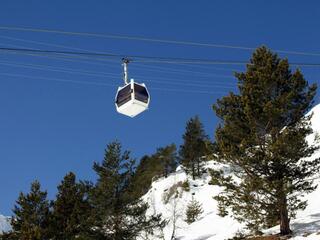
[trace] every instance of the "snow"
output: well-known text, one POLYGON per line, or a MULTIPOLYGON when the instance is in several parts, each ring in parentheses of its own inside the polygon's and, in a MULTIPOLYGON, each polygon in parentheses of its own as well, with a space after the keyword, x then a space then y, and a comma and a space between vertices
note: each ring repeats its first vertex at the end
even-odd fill
MULTIPOLYGON (((165 240, 170 240, 173 232, 173 212, 176 212, 177 218, 176 223, 176 239, 183 240, 224 240, 233 237, 237 232, 244 231, 244 226, 235 220, 228 216, 223 218, 217 215, 217 202, 213 199, 222 189, 217 186, 209 185, 210 178, 209 174, 205 174, 201 179, 193 180, 187 176, 181 167, 178 167, 175 173, 171 174, 166 178, 161 178, 153 182, 150 190, 143 198, 150 206, 147 214, 161 213, 164 219, 169 221, 163 232, 165 240), (185 217, 186 206, 193 197, 202 204, 203 212, 197 221, 189 225, 184 221, 185 217), (178 188, 179 194, 177 198, 171 197, 170 201, 165 204, 163 197, 173 185, 188 180, 190 185, 190 191, 184 191, 182 187, 178 188), (176 211, 174 210, 176 205, 176 211)), ((297 218, 291 222, 291 227, 294 233, 292 240, 320 240, 320 206, 319 202, 320 196, 320 187, 313 192, 305 197, 308 202, 308 207, 303 211, 297 213, 297 218)), ((320 134, 320 104, 313 108, 309 114, 313 112, 311 122, 314 133, 306 139, 311 144, 315 142, 315 137, 320 134)), ((207 163, 206 168, 221 169, 225 171, 228 167, 221 165, 215 165, 212 161, 207 163)), ((279 232, 279 225, 265 231, 265 234, 275 234, 279 232)), ((309 159, 311 160, 320 157, 320 150, 309 159)), ((320 185, 320 179, 316 179, 315 183, 320 185)), ((152 239, 159 239, 159 237, 149 238, 152 239)))
MULTIPOLYGON (((175 173, 170 174, 167 178, 161 178, 153 182, 151 187, 147 194, 143 196, 144 200, 149 203, 150 207, 147 212, 148 216, 155 213, 161 213, 163 217, 168 223, 163 232, 165 240, 171 240, 173 230, 174 214, 176 219, 176 239, 183 240, 224 240, 232 237, 238 232, 243 230, 244 226, 235 220, 228 216, 223 218, 218 216, 217 203, 213 198, 221 191, 220 187, 208 184, 211 178, 207 172, 201 179, 193 180, 188 176, 182 168, 178 167, 175 173), (189 225, 184 221, 185 217, 186 206, 193 197, 202 204, 203 212, 197 221, 189 225), (176 189, 179 193, 177 198, 171 197, 166 203, 164 199, 172 186, 177 184, 181 186, 176 189), (187 180, 189 181, 190 191, 184 191, 180 184, 187 180)), ((308 205, 306 209, 298 213, 296 219, 291 222, 291 227, 294 233, 292 240, 320 240, 320 206, 319 202, 320 196, 320 187, 313 192, 305 197, 308 201, 308 205)), ((320 134, 320 105, 318 105, 311 110, 314 114, 311 121, 314 133, 306 139, 310 143, 314 143, 316 134, 320 134)), ((8 218, 0 215, 0 232, 10 230, 10 227, 8 218)), ((223 165, 216 165, 211 161, 206 164, 205 169, 218 169, 227 170, 227 167, 223 165)), ((265 234, 275 234, 279 232, 279 225, 265 231, 265 234)), ((320 150, 309 159, 311 160, 320 157, 320 150)), ((153 240, 161 239, 158 236, 147 238, 153 240)), ((320 178, 315 180, 316 184, 320 185, 320 178)))
MULTIPOLYGON (((296 219, 291 222, 291 230, 294 232, 292 240, 320 240, 320 205, 319 201, 320 197, 320 187, 318 187, 315 191, 305 196, 304 200, 305 198, 308 202, 308 205, 305 210, 298 212, 296 219)), ((307 137, 309 144, 320 144, 319 139, 318 141, 314 138, 320 135, 320 103, 311 110, 309 114, 313 113, 311 123, 313 130, 313 134, 307 137)), ((279 227, 276 226, 272 228, 265 231, 266 234, 273 234, 278 232, 279 227)), ((320 157, 320 151, 316 151, 310 159, 310 160, 315 159, 320 157)), ((320 186, 320 176, 316 176, 314 183, 320 186)))
POLYGON ((10 218, 6 217, 2 215, 0 215, 0 233, 10 231, 11 229, 10 223, 8 222, 10 222, 10 218))
MULTIPOLYGON (((166 240, 171 239, 173 228, 173 216, 175 205, 176 207, 176 227, 176 239, 183 240, 194 239, 225 239, 231 237, 242 228, 241 224, 229 217, 223 218, 217 215, 217 202, 212 198, 221 191, 220 187, 207 184, 211 179, 210 175, 206 172, 201 179, 194 180, 186 175, 186 173, 179 167, 176 172, 170 175, 166 178, 159 179, 153 183, 151 188, 147 194, 142 198, 149 203, 150 207, 147 214, 161 213, 164 219, 170 221, 164 230, 164 236, 166 240), (185 217, 186 206, 193 197, 202 204, 203 212, 200 217, 199 220, 189 225, 184 221, 185 217), (177 183, 186 181, 187 179, 189 181, 190 191, 184 191, 182 187, 178 188, 179 194, 179 198, 172 197, 168 203, 165 203, 163 199, 164 195, 169 192, 170 187, 177 183)), ((205 168, 223 168, 224 166, 220 165, 216 165, 212 162, 208 162, 205 168)))

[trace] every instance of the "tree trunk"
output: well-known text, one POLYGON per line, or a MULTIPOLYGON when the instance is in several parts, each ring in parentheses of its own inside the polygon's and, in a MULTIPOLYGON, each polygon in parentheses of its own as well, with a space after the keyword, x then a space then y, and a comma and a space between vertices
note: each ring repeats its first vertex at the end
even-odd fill
POLYGON ((195 165, 193 162, 192 167, 192 177, 194 181, 195 179, 195 165))
POLYGON ((290 220, 288 216, 288 212, 287 199, 285 194, 283 193, 282 193, 279 200, 280 200, 280 205, 279 203, 280 210, 279 208, 280 218, 280 234, 283 235, 287 235, 291 233, 290 226, 290 220))
POLYGON ((169 173, 169 170, 168 163, 166 163, 165 168, 165 178, 167 178, 169 173))
POLYGON ((199 157, 197 164, 197 174, 199 178, 200 176, 200 159, 199 157))

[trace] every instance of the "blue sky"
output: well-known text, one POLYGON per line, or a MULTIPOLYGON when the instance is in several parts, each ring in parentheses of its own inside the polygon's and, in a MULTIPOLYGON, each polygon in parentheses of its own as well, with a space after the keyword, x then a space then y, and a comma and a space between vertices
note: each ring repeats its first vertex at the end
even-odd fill
MULTIPOLYGON (((136 80, 147 84, 152 98, 149 110, 133 119, 117 114, 114 105, 114 98, 117 86, 122 84, 120 61, 102 61, 90 60, 64 61, 60 59, 0 53, 0 214, 9 215, 19 192, 28 190, 32 180, 38 179, 49 192, 49 198, 54 197, 56 186, 68 171, 74 171, 79 178, 92 180, 95 176, 91 169, 93 161, 101 161, 106 143, 116 139, 121 140, 125 149, 131 150, 133 156, 137 157, 154 152, 157 147, 172 143, 180 144, 186 121, 197 113, 204 123, 207 133, 213 138, 214 130, 218 122, 210 106, 219 98, 234 90, 236 82, 231 73, 245 68, 241 66, 198 66, 152 63, 130 63, 128 75, 136 80), (49 78, 71 81, 84 81, 106 83, 113 86, 101 86, 52 81, 49 78), (198 93, 205 90, 211 94, 198 93)), ((3 0, 0 9, 0 26, 11 26, 55 29, 71 31, 114 34, 252 47, 256 47, 264 44, 273 49, 320 53, 319 13, 320 1, 275 1, 105 1, 101 0, 91 1, 33 0, 25 1, 3 0)), ((227 49, 134 41, 55 34, 0 30, 0 46, 62 50, 71 50, 66 47, 123 54, 231 60, 248 60, 252 52, 247 50, 227 49), (66 48, 42 45, 39 43, 62 45, 66 48)), ((320 56, 305 56, 290 54, 280 54, 293 62, 320 62, 320 56)), ((303 67, 302 71, 309 82, 319 82, 320 69, 303 67)), ((319 103, 319 94, 315 101, 319 103)))

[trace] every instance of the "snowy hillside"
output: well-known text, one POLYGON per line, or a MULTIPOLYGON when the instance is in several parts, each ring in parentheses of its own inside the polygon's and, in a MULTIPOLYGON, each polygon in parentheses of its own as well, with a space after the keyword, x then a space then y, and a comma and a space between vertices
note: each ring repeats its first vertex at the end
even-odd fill
MULTIPOLYGON (((308 201, 308 207, 303 211, 299 212, 296 219, 291 222, 292 226, 291 227, 294 232, 296 236, 291 239, 298 240, 320 240, 320 206, 319 202, 320 196, 320 175, 319 178, 315 180, 315 183, 318 184, 318 189, 305 197, 308 201)), ((313 112, 313 116, 311 121, 314 132, 312 135, 308 137, 308 142, 313 143, 316 135, 320 135, 320 104, 313 108, 311 112, 313 112)), ((274 228, 267 230, 266 233, 276 233, 279 227, 274 227, 274 228)), ((320 151, 319 151, 313 155, 311 159, 320 158, 320 151)))
MULTIPOLYGON (((238 231, 243 227, 237 222, 229 217, 222 218, 217 215, 217 202, 211 198, 220 192, 220 187, 207 184, 211 179, 210 174, 205 174, 202 179, 194 180, 186 175, 184 171, 179 167, 175 173, 166 178, 162 178, 154 182, 151 189, 143 198, 150 204, 149 212, 150 214, 157 213, 161 213, 165 219, 170 221, 164 231, 165 239, 167 240, 171 239, 173 228, 174 217, 176 220, 176 234, 177 239, 185 240, 190 239, 225 239, 233 236, 238 231), (203 212, 199 220, 189 225, 185 221, 185 214, 186 206, 193 197, 202 204, 203 212), (179 185, 188 179, 190 187, 190 191, 184 191, 182 187, 178 187, 179 195, 177 198, 172 197, 167 204, 164 203, 164 199, 172 186, 177 184, 179 185)), ((206 167, 209 168, 218 168, 211 162, 209 162, 206 167)))
MULTIPOLYGON (((212 198, 221 191, 220 187, 207 184, 212 179, 207 172, 201 179, 194 180, 186 175, 183 169, 178 167, 175 173, 171 174, 166 178, 161 178, 153 182, 150 190, 143 198, 151 206, 148 210, 148 214, 161 213, 164 219, 168 220, 168 224, 163 232, 165 240, 171 240, 175 224, 175 233, 176 239, 183 240, 224 240, 233 237, 239 231, 243 230, 243 225, 229 217, 222 218, 217 215, 217 202, 212 198), (189 225, 185 222, 185 217, 186 206, 193 197, 202 204, 203 212, 197 221, 189 225), (189 189, 184 186, 187 180, 189 184, 189 189), (178 197, 174 196, 178 190, 178 197)), ((303 211, 298 213, 297 218, 291 222, 291 227, 295 234, 292 240, 313 240, 320 239, 320 206, 319 202, 320 196, 320 186, 316 191, 306 196, 309 204, 307 208, 303 211)), ((312 126, 314 130, 314 134, 308 137, 308 142, 313 143, 316 135, 320 135, 320 104, 311 110, 314 114, 312 120, 312 126)), ((10 230, 9 219, 0 214, 0 232, 10 230)), ((212 162, 208 162, 205 169, 223 169, 227 174, 228 168, 223 165, 216 165, 212 162)), ((268 234, 278 233, 280 227, 276 226, 274 228, 264 231, 268 234)), ((312 159, 320 157, 320 151, 315 153, 312 159)), ((320 185, 320 179, 314 181, 320 185)), ((157 235, 153 240, 160 239, 157 235)))
MULTIPOLYGON (((164 230, 164 234, 165 240, 170 240, 173 232, 173 226, 175 222, 176 228, 175 233, 176 239, 183 240, 202 240, 206 239, 211 240, 224 240, 234 236, 235 233, 241 230, 243 226, 241 224, 229 217, 222 218, 217 215, 217 203, 212 197, 216 195, 222 190, 217 186, 208 185, 210 178, 209 174, 205 174, 202 179, 193 181, 180 167, 177 171, 166 178, 161 178, 153 182, 152 186, 148 193, 142 198, 149 203, 150 207, 148 211, 149 214, 157 213, 161 213, 165 219, 169 221, 169 223, 164 230), (199 220, 189 225, 185 221, 185 216, 186 206, 193 197, 202 204, 203 210, 199 220), (175 190, 175 186, 179 193, 178 198, 172 197, 168 200, 169 193, 175 190), (185 191, 181 185, 188 179, 190 187, 190 191, 185 191)), ((320 196, 320 187, 316 191, 306 196, 309 204, 305 211, 299 212, 296 220, 292 221, 292 229, 295 233, 293 240, 307 239, 308 240, 320 239, 320 206, 319 202, 320 196)), ((312 120, 312 126, 314 131, 313 135, 308 137, 309 142, 313 144, 316 134, 320 134, 320 105, 318 105, 311 110, 314 114, 312 120)), ((218 165, 214 165, 213 162, 208 162, 206 168, 223 168, 228 169, 224 166, 218 165)), ((277 233, 280 227, 277 226, 266 231, 266 233, 277 233)), ((316 152, 312 158, 313 159, 320 157, 320 152, 316 152)), ((315 182, 320 184, 320 180, 317 179, 315 182)), ((159 239, 158 236, 153 239, 159 239)))
POLYGON ((9 220, 10 222, 9 218, 2 215, 0 215, 0 233, 5 232, 11 230, 11 225, 10 227, 9 220))

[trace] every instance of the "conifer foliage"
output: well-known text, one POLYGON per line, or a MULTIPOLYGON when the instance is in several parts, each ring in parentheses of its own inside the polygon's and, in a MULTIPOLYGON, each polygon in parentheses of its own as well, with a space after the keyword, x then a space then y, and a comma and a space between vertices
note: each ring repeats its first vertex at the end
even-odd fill
POLYGON ((229 177, 225 177, 219 172, 213 174, 215 181, 220 183, 226 190, 215 198, 218 200, 221 214, 226 215, 230 209, 236 219, 247 222, 248 227, 257 231, 261 226, 271 226, 280 223, 280 233, 284 235, 290 233, 290 220, 294 217, 297 210, 305 208, 306 204, 299 196, 314 190, 312 176, 319 171, 320 159, 307 160, 318 147, 308 145, 306 138, 312 131, 309 121, 312 116, 304 116, 312 106, 316 90, 316 85, 309 86, 299 69, 291 71, 287 59, 281 59, 265 47, 261 47, 255 51, 252 58, 247 66, 246 72, 235 74, 238 80, 239 94, 232 93, 218 100, 214 107, 216 114, 222 120, 222 124, 216 131, 216 139, 221 161, 230 165, 233 172, 229 177))
POLYGON ((130 153, 127 151, 122 152, 120 143, 116 141, 109 144, 105 151, 105 157, 101 164, 96 162, 93 167, 94 171, 97 173, 98 179, 91 196, 91 202, 94 209, 94 221, 93 226, 95 233, 97 239, 128 240, 134 239, 144 231, 152 234, 157 228, 162 227, 164 223, 161 221, 160 214, 147 219, 145 212, 149 206, 140 199, 136 198, 134 194, 131 194, 132 185, 132 181, 134 174, 134 167, 135 161, 130 157, 130 153))
POLYGON ((49 239, 49 229, 50 207, 49 202, 47 199, 47 191, 41 191, 41 187, 39 181, 34 181, 31 186, 30 193, 27 194, 21 193, 20 194, 13 211, 15 216, 12 219, 12 223, 13 233, 9 239, 30 240, 38 240, 49 239))
POLYGON ((190 224, 196 221, 203 212, 202 206, 195 198, 191 198, 193 199, 188 203, 186 211, 186 219, 185 221, 189 224, 190 224))
MULTIPOLYGON (((59 185, 57 194, 55 200, 49 202, 47 199, 47 192, 40 189, 40 183, 36 181, 32 183, 30 192, 27 194, 20 193, 17 203, 14 209, 14 215, 12 218, 12 231, 0 235, 0 240, 47 240, 45 239, 60 240, 62 239, 69 240, 77 239, 82 240, 134 240, 139 236, 148 237, 156 234, 160 237, 166 222, 161 219, 161 215, 156 215, 146 216, 146 212, 149 206, 144 202, 140 198, 134 191, 135 167, 135 161, 130 157, 130 153, 127 151, 122 152, 121 145, 117 140, 107 145, 102 163, 95 162, 93 168, 97 175, 97 180, 95 184, 88 182, 77 182, 75 174, 71 172, 67 174, 59 185)), ((172 144, 168 151, 164 150, 170 156, 175 149, 172 144)), ((163 165, 161 162, 159 171, 163 172, 163 165)))
POLYGON ((173 144, 160 148, 158 148, 156 153, 155 156, 159 161, 162 167, 163 176, 167 178, 169 173, 173 172, 175 169, 177 165, 177 161, 176 146, 175 144, 173 144))
POLYGON ((162 167, 158 159, 153 156, 146 155, 141 158, 139 165, 137 167, 133 180, 133 190, 136 197, 141 197, 145 194, 147 193, 150 188, 152 182, 156 177, 160 177, 162 173, 162 167))
POLYGON ((156 178, 163 177, 161 176, 167 177, 170 173, 174 172, 177 166, 178 159, 176 151, 176 144, 171 144, 164 147, 158 148, 156 152, 150 156, 147 155, 141 158, 140 162, 135 172, 134 179, 133 178, 134 184, 133 182, 134 191, 137 197, 140 197, 147 193, 151 185, 152 181, 156 178))
POLYGON ((192 175, 193 179, 201 176, 203 171, 202 166, 206 155, 208 155, 210 146, 211 144, 202 124, 198 116, 195 117, 188 120, 183 138, 184 142, 180 147, 180 153, 181 163, 188 173, 192 175))
POLYGON ((52 215, 50 223, 50 228, 52 235, 52 239, 58 239, 56 240, 65 239, 77 239, 87 237, 89 232, 87 219, 90 216, 91 208, 88 201, 88 194, 90 187, 84 183, 80 183, 76 182, 76 177, 74 173, 71 172, 66 175, 61 183, 58 187, 58 191, 56 199, 53 203, 52 211, 52 215))

